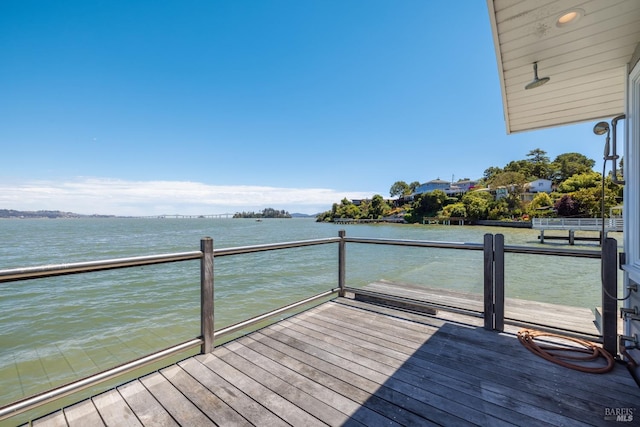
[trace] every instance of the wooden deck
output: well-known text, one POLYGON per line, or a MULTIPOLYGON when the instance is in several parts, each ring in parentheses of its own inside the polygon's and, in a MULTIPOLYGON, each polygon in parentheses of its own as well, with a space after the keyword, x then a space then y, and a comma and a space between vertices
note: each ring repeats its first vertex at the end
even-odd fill
POLYGON ((162 425, 223 425, 305 426, 326 425, 371 426, 394 425, 496 426, 509 425, 546 426, 613 425, 606 418, 607 410, 633 407, 634 421, 640 417, 640 390, 623 365, 617 365, 611 373, 600 375, 583 373, 555 365, 536 356, 523 347, 514 335, 517 329, 509 326, 504 333, 484 331, 481 319, 444 312, 431 316, 344 298, 339 298, 214 349, 212 353, 196 356, 34 421, 35 426, 162 425))
MULTIPOLYGON (((508 321, 566 331, 572 331, 590 337, 598 336, 599 332, 596 323, 596 313, 588 308, 575 307, 513 298, 505 298, 505 320, 508 321)), ((446 307, 460 308, 472 311, 483 312, 483 295, 465 292, 442 289, 436 289, 404 283, 398 283, 381 280, 367 285, 363 289, 389 295, 405 298, 412 300, 432 303, 446 307)))

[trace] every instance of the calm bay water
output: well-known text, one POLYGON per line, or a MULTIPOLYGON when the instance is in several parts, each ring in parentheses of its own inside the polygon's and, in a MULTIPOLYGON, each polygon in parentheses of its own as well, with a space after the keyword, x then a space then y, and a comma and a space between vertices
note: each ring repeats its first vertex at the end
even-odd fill
MULTIPOLYGON (((14 400, 124 362, 199 335, 199 261, 169 264, 10 283, 0 285, 0 406, 14 400)), ((266 220, 259 222, 247 219, 111 219, 34 220, 0 220, 0 269, 199 250, 200 237, 211 236, 217 248, 333 237, 343 228, 350 236, 482 243, 484 233, 503 233, 507 244, 537 246, 537 232, 533 230, 460 226, 354 225, 341 226, 317 223, 310 219, 266 220)), ((337 244, 219 258, 215 260, 216 328, 226 326, 337 286, 337 244)), ((347 283, 351 286, 362 286, 379 279, 482 293, 482 252, 349 244, 347 248, 347 283)), ((599 260, 506 254, 506 295, 512 297, 592 308, 600 305, 599 260)), ((575 247, 597 249, 595 244, 575 247)))

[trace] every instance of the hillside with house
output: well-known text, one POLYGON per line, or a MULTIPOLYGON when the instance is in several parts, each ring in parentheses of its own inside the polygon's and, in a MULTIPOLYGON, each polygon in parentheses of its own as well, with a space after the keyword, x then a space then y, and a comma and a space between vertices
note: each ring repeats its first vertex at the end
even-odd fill
POLYGON ((488 167, 482 177, 476 180, 467 178, 449 181, 438 178, 421 183, 417 181, 408 184, 404 181, 397 181, 390 187, 390 199, 377 194, 366 200, 352 200, 344 199, 339 203, 334 203, 331 210, 318 215, 318 221, 330 221, 347 218, 372 220, 385 218, 396 221, 401 218, 410 223, 422 222, 427 218, 463 218, 467 220, 502 220, 517 221, 528 220, 533 217, 601 217, 604 187, 604 215, 608 217, 610 212, 622 203, 622 187, 616 184, 610 175, 604 176, 592 169, 596 162, 578 153, 565 153, 558 156, 552 161, 547 157, 547 153, 539 148, 529 151, 525 159, 512 161, 503 167, 488 167))

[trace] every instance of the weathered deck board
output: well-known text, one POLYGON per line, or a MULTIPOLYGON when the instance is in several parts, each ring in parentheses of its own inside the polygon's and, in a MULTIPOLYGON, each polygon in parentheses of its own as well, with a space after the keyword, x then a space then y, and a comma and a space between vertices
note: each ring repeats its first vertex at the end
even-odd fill
POLYGON ((233 384, 229 383, 198 360, 192 358, 179 363, 179 366, 196 378, 211 391, 213 392, 248 421, 252 424, 256 425, 263 424, 273 426, 285 426, 287 425, 283 420, 264 408, 260 403, 252 399, 233 384))
POLYGON ((89 399, 68 408, 64 409, 64 414, 67 422, 70 427, 74 427, 76 426, 81 427, 90 425, 93 426, 105 426, 91 399, 89 399))
POLYGON ((142 425, 133 412, 126 403, 121 395, 116 390, 112 390, 101 394, 93 398, 93 402, 101 417, 107 425, 115 425, 124 427, 129 426, 137 427, 142 425))
POLYGON ((146 388, 142 384, 138 379, 122 386, 118 387, 118 391, 125 400, 127 404, 143 425, 153 425, 174 426, 178 425, 170 415, 146 388))
POLYGON ((210 391, 203 385, 190 375, 183 369, 176 365, 173 365, 161 371, 162 375, 167 379, 178 389, 192 402, 199 408, 213 421, 218 424, 223 423, 230 426, 246 426, 251 425, 244 418, 231 408, 221 399, 210 391))
POLYGON ((633 408, 640 413, 640 390, 623 366, 617 364, 612 372, 602 375, 587 374, 558 366, 535 356, 521 345, 514 334, 518 328, 507 326, 505 334, 483 330, 481 319, 443 312, 433 316, 342 298, 338 298, 215 349, 212 353, 195 356, 36 421, 34 425, 153 425, 305 425, 377 425, 421 425, 562 426, 611 425, 604 418, 606 408, 633 408))
MULTIPOLYGON (((505 298, 505 319, 546 326, 562 330, 573 331, 587 335, 594 336, 600 334, 595 324, 595 315, 593 311, 587 308, 575 307, 511 298, 505 298)), ((483 297, 481 293, 476 293, 430 288, 417 285, 379 281, 367 285, 363 289, 419 301, 423 301, 451 307, 461 308, 476 311, 483 311, 483 297)))
MULTIPOLYGON (((403 354, 395 348, 391 349, 383 342, 378 350, 382 353, 373 357, 377 362, 375 369, 386 372, 394 376, 392 381, 401 380, 402 390, 411 395, 419 395, 420 399, 432 402, 436 407, 445 408, 447 412, 454 414, 472 423, 477 422, 483 425, 489 422, 485 414, 472 407, 467 406, 471 398, 467 395, 463 401, 459 395, 460 391, 456 391, 449 386, 449 382, 459 376, 454 369, 451 376, 440 383, 437 389, 432 390, 430 386, 428 390, 421 389, 418 385, 407 389, 405 384, 410 382, 414 376, 424 377, 422 362, 419 357, 412 358, 410 365, 404 363, 412 352, 408 351, 403 354)), ((535 405, 531 405, 525 408, 530 412, 535 410, 535 418, 549 422, 549 419, 558 418, 553 414, 549 414, 535 405)), ((347 342, 352 342, 357 345, 361 345, 365 348, 371 347, 368 340, 359 340, 354 336, 342 338, 347 342)), ((438 419, 437 422, 450 426, 451 420, 438 419)), ((489 369, 491 374, 497 374, 494 369, 489 369)), ((520 403, 521 409, 527 405, 520 403)), ((491 416, 495 417, 496 413, 492 411, 491 416)), ((514 413, 507 419, 513 419, 514 413)), ((533 420, 529 420, 529 424, 533 424, 533 420)), ((496 423, 495 418, 491 422, 496 423)), ((474 369, 479 368, 474 365, 474 369)))

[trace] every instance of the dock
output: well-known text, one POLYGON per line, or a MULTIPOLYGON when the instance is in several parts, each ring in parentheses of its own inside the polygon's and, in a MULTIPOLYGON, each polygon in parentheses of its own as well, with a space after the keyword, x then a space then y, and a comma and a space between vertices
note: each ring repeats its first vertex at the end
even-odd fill
POLYGON ((602 241, 603 235, 603 231, 605 239, 608 232, 622 232, 624 225, 622 218, 614 217, 604 219, 600 218, 533 218, 532 223, 532 228, 540 231, 538 238, 541 244, 548 240, 568 240, 570 245, 574 245, 575 241, 593 241, 598 242, 602 241), (567 237, 555 235, 545 235, 545 230, 555 230, 568 231, 567 237), (586 236, 576 236, 576 231, 583 231, 600 232, 600 237, 586 236))
MULTIPOLYGON (((512 298, 505 298, 505 322, 536 327, 547 330, 553 330, 573 334, 579 334, 592 339, 600 334, 596 320, 597 318, 595 312, 588 308, 567 306, 556 304, 512 298)), ((363 291, 371 291, 412 301, 423 303, 436 309, 442 308, 446 310, 460 310, 472 313, 481 313, 483 309, 483 295, 475 293, 433 288, 423 286, 379 280, 364 287, 363 291)))
MULTIPOLYGON (((212 352, 194 356, 33 421, 34 426, 113 425, 185 425, 194 426, 217 425, 321 426, 328 425, 368 426, 391 425, 449 425, 453 426, 494 425, 560 426, 565 425, 612 425, 610 415, 615 408, 633 408, 634 417, 640 409, 640 389, 624 366, 618 363, 610 373, 600 375, 581 372, 556 365, 533 354, 522 346, 516 336, 519 327, 506 325, 503 333, 485 330, 481 318, 437 309, 433 314, 345 297, 338 297, 313 308, 215 348, 212 352)), ((443 294, 438 304, 451 303, 461 295, 443 294)), ((536 311, 539 318, 550 316, 560 319, 565 314, 536 311)), ((405 287, 397 292, 417 294, 417 288, 405 287)), ((377 283, 368 289, 387 287, 390 283, 377 283)))
POLYGON ((459 225, 465 225, 465 222, 470 222, 466 218, 462 217, 423 217, 422 224, 435 224, 450 225, 454 224, 459 225))

